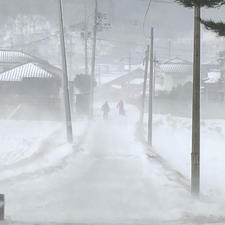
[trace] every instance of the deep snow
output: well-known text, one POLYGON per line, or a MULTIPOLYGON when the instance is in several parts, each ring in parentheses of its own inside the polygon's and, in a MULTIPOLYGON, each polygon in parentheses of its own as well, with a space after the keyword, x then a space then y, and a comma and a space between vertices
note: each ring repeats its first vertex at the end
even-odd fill
MULTIPOLYGON (((201 120, 201 155, 200 159, 201 171, 201 190, 203 194, 222 202, 225 200, 225 120, 201 120)), ((174 168, 186 177, 190 179, 191 147, 191 119, 175 117, 168 115, 166 116, 154 115, 154 150, 158 153, 174 168)))
MULTIPOLYGON (((184 178, 189 184, 189 142, 190 126, 189 121, 177 118, 160 116, 155 119, 154 126, 154 151, 149 149, 139 141, 136 135, 136 122, 140 116, 134 106, 126 106, 127 117, 120 117, 117 112, 115 104, 111 104, 112 110, 108 121, 104 121, 101 117, 100 106, 97 107, 95 119, 89 126, 84 139, 80 139, 79 145, 72 146, 65 144, 64 134, 61 125, 56 123, 28 123, 11 121, 1 123, 11 124, 12 128, 8 134, 3 128, 5 137, 13 137, 13 131, 15 136, 22 131, 21 135, 25 137, 31 145, 25 145, 21 138, 16 139, 24 147, 25 157, 18 158, 7 156, 7 167, 0 175, 0 191, 6 195, 6 215, 8 219, 23 221, 44 222, 74 222, 102 224, 156 224, 164 222, 166 224, 176 222, 184 223, 194 221, 215 221, 224 215, 225 204, 221 199, 205 196, 198 201, 191 198, 188 185, 180 182, 174 169, 184 174, 184 178), (160 153, 162 157, 168 159, 169 164, 165 165, 154 152, 160 153), (43 153, 33 158, 40 149, 32 146, 40 145, 43 153), (27 149, 37 149, 30 153, 27 149), (14 130, 14 126, 18 128, 14 130)), ((216 129, 207 128, 209 137, 216 138, 211 140, 222 146, 222 139, 216 129)), ((79 121, 73 124, 76 131, 75 135, 82 136, 86 126, 86 122, 79 121)), ((224 174, 222 154, 218 154, 218 173, 224 174)), ((18 149, 14 143, 11 152, 23 151, 23 147, 18 149)), ((210 139, 204 145, 211 151, 210 139)), ((1 145, 5 146, 7 142, 1 141, 1 145)), ((207 177, 209 184, 212 178, 207 177)), ((218 181, 223 181, 221 177, 218 181)))

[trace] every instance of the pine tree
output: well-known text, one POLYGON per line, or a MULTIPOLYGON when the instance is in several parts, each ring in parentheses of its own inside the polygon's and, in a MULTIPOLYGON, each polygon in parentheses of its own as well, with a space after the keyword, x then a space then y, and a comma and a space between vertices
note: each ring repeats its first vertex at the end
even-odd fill
MULTIPOLYGON (((212 8, 216 8, 220 7, 225 4, 225 0, 174 0, 185 7, 191 8, 196 6, 201 7, 212 8)), ((204 25, 207 30, 211 30, 218 34, 220 36, 225 36, 225 23, 221 22, 223 21, 217 22, 215 22, 211 20, 207 20, 201 19, 201 23, 204 25)))
POLYGON ((201 19, 201 23, 204 25, 207 30, 210 30, 216 33, 217 33, 218 37, 219 36, 225 37, 225 23, 221 22, 223 21, 219 22, 215 22, 211 20, 205 20, 201 19))
POLYGON ((192 8, 196 6, 202 8, 200 7, 205 7, 210 8, 219 7, 223 5, 224 3, 225 5, 225 0, 174 0, 178 3, 183 5, 183 6, 188 8, 192 8))
MULTIPOLYGON (((217 33, 217 35, 221 36, 225 36, 225 23, 221 21, 220 22, 216 22, 211 20, 205 20, 201 19, 201 23, 204 25, 207 30, 211 30, 216 33, 217 33)), ((214 8, 219 7, 225 4, 225 0, 221 0, 219 1, 215 1, 215 3, 216 4, 209 6, 214 8)))

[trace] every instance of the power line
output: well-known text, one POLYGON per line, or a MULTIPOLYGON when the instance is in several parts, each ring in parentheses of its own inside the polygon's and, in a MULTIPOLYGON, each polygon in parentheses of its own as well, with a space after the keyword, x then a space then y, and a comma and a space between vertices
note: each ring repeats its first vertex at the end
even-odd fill
MULTIPOLYGON (((36 40, 28 42, 29 43, 20 44, 16 44, 11 47, 15 48, 23 48, 31 45, 40 43, 44 41, 50 40, 50 39, 58 37, 59 33, 59 31, 55 31, 55 32, 46 37, 36 40)), ((75 23, 77 24, 73 24, 64 29, 66 32, 67 30, 67 33, 65 32, 67 36, 69 34, 68 31, 69 30, 73 28, 75 26, 80 25, 80 23, 75 23)))
POLYGON ((146 11, 145 14, 143 22, 143 33, 146 38, 150 38, 145 34, 145 27, 147 16, 150 10, 151 3, 158 3, 162 4, 160 3, 167 4, 174 4, 174 2, 170 2, 169 0, 149 0, 148 6, 146 11))
POLYGON ((54 37, 55 37, 59 35, 59 31, 58 31, 53 34, 41 39, 32 41, 28 43, 20 44, 16 45, 18 44, 11 46, 16 49, 18 48, 22 48, 27 47, 34 44, 38 44, 38 43, 52 39, 54 37))
POLYGON ((177 3, 166 0, 153 0, 154 3, 158 3, 162 4, 160 3, 165 4, 175 4, 177 3))
POLYGON ((148 6, 146 11, 145 14, 143 22, 143 33, 145 37, 150 38, 146 36, 145 31, 145 25, 147 16, 150 9, 151 4, 152 0, 149 0, 148 6))

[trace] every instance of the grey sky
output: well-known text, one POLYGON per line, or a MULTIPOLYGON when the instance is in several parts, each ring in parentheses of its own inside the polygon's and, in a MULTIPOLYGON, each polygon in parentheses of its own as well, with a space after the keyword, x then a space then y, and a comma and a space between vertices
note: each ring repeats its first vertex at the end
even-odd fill
MULTIPOLYGON (((178 5, 171 0, 153 0, 151 6, 146 25, 148 26, 150 22, 157 29, 159 34, 164 35, 169 38, 176 36, 185 36, 189 33, 191 33, 192 27, 192 10, 186 9, 178 5), (163 1, 171 2, 171 4, 161 3, 163 1)), ((7 17, 22 13, 27 14, 41 14, 47 17, 51 21, 55 21, 56 15, 56 8, 57 0, 13 0, 1 1, 0 3, 1 11, 1 23, 3 23, 7 17)), ((126 26, 136 22, 141 28, 143 21, 143 17, 148 4, 148 0, 99 0, 99 5, 100 9, 105 7, 106 12, 110 1, 112 1, 114 22, 116 26, 126 26)), ((82 11, 83 4, 85 0, 63 0, 65 8, 65 12, 66 16, 70 21, 80 19, 83 12, 82 11)), ((225 11, 224 9, 212 9, 203 10, 203 16, 215 18, 219 20, 223 19, 225 11)), ((88 0, 91 9, 93 0, 88 0)))
MULTIPOLYGON (((151 25, 155 27, 155 34, 157 41, 158 49, 164 49, 162 55, 167 54, 169 40, 172 40, 172 46, 177 47, 177 43, 182 40, 189 40, 185 45, 186 47, 180 47, 179 52, 183 48, 187 58, 190 58, 192 53, 190 48, 193 35, 193 9, 186 9, 170 0, 153 0, 151 6, 146 22, 145 29, 146 34, 150 29, 151 25), (160 3, 163 1, 168 1, 172 4, 160 3)), ((111 16, 110 21, 112 24, 112 30, 102 33, 98 33, 99 37, 124 41, 130 41, 145 44, 145 39, 143 33, 143 22, 144 14, 147 8, 148 0, 99 0, 99 10, 107 13, 111 16)), ((0 17, 1 21, 0 24, 2 27, 9 17, 15 16, 19 14, 39 14, 45 16, 53 25, 57 25, 57 0, 9 0, 5 1, 1 0, 0 3, 1 12, 0 17)), ((75 24, 82 22, 84 14, 84 0, 63 0, 65 21, 66 25, 75 24)), ((202 16, 205 18, 212 18, 218 20, 225 19, 225 9, 224 7, 220 9, 202 9, 202 16)), ((89 3, 89 15, 90 21, 92 20, 93 8, 93 0, 87 0, 89 3)), ((215 37, 208 32, 205 33, 203 28, 203 38, 208 40, 208 37, 214 38, 215 37)), ((92 26, 90 22, 90 31, 92 26)), ((216 38, 216 40, 221 40, 216 38)))

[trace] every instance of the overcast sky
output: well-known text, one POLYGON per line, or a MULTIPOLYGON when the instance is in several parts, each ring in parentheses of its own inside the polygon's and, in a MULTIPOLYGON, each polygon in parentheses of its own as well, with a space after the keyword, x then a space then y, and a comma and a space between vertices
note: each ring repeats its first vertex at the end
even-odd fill
MULTIPOLYGON (((145 33, 149 33, 150 26, 154 26, 155 30, 155 36, 159 43, 157 48, 169 48, 169 40, 171 40, 173 46, 177 47, 177 43, 186 41, 186 48, 189 49, 189 57, 191 54, 190 47, 193 36, 193 10, 184 8, 171 0, 152 0, 151 7, 145 25, 145 33), (162 3, 162 1, 169 2, 171 3, 162 3)), ((105 38, 127 41, 127 40, 139 43, 144 43, 145 39, 143 33, 143 25, 144 15, 146 11, 149 0, 99 0, 99 11, 106 12, 110 17, 110 22, 112 25, 112 29, 106 32, 100 33, 98 35, 105 38)), ((2 27, 9 17, 15 16, 19 14, 24 14, 28 15, 33 14, 39 14, 45 16, 53 25, 57 25, 57 0, 0 0, 0 6, 1 10, 0 17, 0 24, 2 27)), ((66 25, 79 23, 82 22, 84 13, 84 0, 63 0, 65 21, 66 25)), ((225 9, 224 7, 220 9, 202 9, 202 17, 207 18, 212 18, 218 20, 225 20, 225 9)), ((213 41, 213 44, 223 48, 223 40, 215 37, 211 32, 205 32, 205 29, 202 29, 202 38, 209 43, 213 41)), ((87 0, 89 4, 89 17, 91 22, 93 15, 93 0, 87 0)))
MULTIPOLYGON (((192 32, 193 19, 193 10, 186 9, 170 0, 153 0, 151 5, 146 24, 147 28, 150 24, 154 25, 160 35, 165 35, 172 38, 175 36, 186 36, 187 34, 192 32), (161 3, 164 2, 171 2, 171 4, 167 3, 161 3)), ((135 29, 135 21, 136 25, 142 27, 143 19, 149 0, 99 0, 99 8, 108 11, 107 7, 109 6, 112 8, 115 25, 127 26, 128 25, 134 24, 134 31, 135 29)), ((14 16, 21 13, 28 14, 41 14, 45 16, 51 21, 55 21, 56 15, 56 8, 57 0, 0 0, 1 14, 0 12, 1 20, 1 24, 10 16, 14 16)), ((63 0, 65 8, 65 17, 70 19, 72 21, 80 18, 83 12, 82 11, 84 0, 63 0)), ((220 9, 212 9, 203 10, 202 15, 203 17, 212 18, 225 21, 225 10, 224 7, 220 9)), ((89 3, 89 8, 91 9, 94 0, 87 0, 89 3)))

